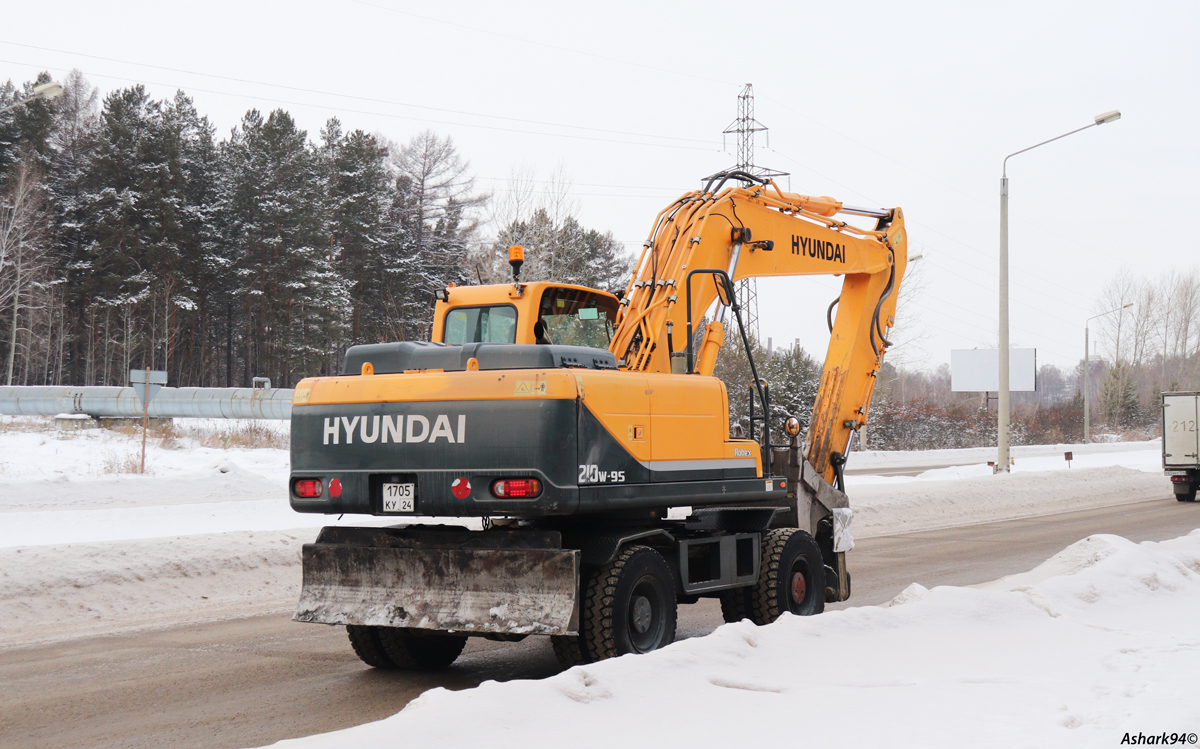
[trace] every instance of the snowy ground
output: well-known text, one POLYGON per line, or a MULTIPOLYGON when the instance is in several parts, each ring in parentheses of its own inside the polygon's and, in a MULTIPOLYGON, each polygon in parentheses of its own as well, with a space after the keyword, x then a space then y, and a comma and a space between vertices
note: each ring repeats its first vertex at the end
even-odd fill
MULTIPOLYGON (((434 689, 389 720, 282 745, 332 747, 437 741, 441 745, 475 745, 483 725, 491 746, 541 746, 582 734, 607 743, 637 735, 636 744, 744 744, 748 738, 855 746, 953 744, 1012 746, 1119 744, 1124 733, 1197 730, 1200 714, 1189 691, 1200 663, 1200 640, 1189 633, 1200 611, 1200 537, 1200 532, 1171 542, 1136 546, 1117 537, 1099 536, 1080 542, 1029 574, 972 589, 912 587, 888 607, 853 608, 810 619, 788 617, 767 628, 738 623, 644 657, 616 659, 537 682, 490 683, 462 693, 434 689), (674 720, 682 709, 705 720, 674 720)), ((140 434, 96 429, 57 433, 38 420, 0 419, 0 647, 287 610, 298 597, 300 546, 337 518, 294 514, 287 505, 285 431, 263 448, 261 430, 286 430, 284 424, 263 423, 256 439, 230 434, 231 422, 178 422, 175 431, 149 442, 146 476, 127 473, 138 457, 140 434)), ((971 465, 929 470, 916 477, 848 476, 857 536, 864 537, 1162 498, 1170 494, 1156 442, 1016 448, 1013 474, 994 477, 986 465, 994 450, 855 454, 854 468, 886 469, 963 462, 971 465), (1070 468, 1061 457, 1065 449, 1077 454, 1070 468)), ((389 522, 350 516, 342 523, 389 522)))
MULTIPOLYGON (((1063 453, 1072 451, 1074 458, 1070 466, 1076 468, 1118 465, 1145 470, 1161 470, 1161 441, 1156 439, 1151 441, 1107 443, 1013 446, 1010 450, 1015 472, 1068 469, 1063 453)), ((991 472, 986 462, 997 460, 996 447, 946 450, 904 451, 857 451, 851 454, 848 467, 858 470, 882 469, 900 466, 928 466, 954 463, 973 464, 973 475, 991 472)), ((930 471, 926 478, 945 477, 940 471, 930 471)))
MULTIPOLYGON (((58 432, 46 420, 0 417, 0 647, 92 634, 285 610, 296 601, 299 583, 299 549, 325 524, 391 523, 383 519, 296 514, 285 499, 289 457, 283 447, 236 447, 264 442, 262 432, 281 432, 273 442, 286 445, 285 423, 178 420, 170 435, 149 440, 146 475, 122 473, 138 464, 141 432, 98 429, 58 432)), ((992 476, 985 460, 995 457, 993 450, 863 453, 852 455, 854 467, 890 468, 979 460, 975 465, 929 471, 916 478, 854 475, 847 478, 859 537, 991 521, 1158 498, 1171 494, 1159 466, 1159 442, 1107 445, 1017 448, 1015 472, 1009 476, 992 476), (1061 458, 1062 449, 1073 449, 1078 456, 1070 469, 1061 458)))
POLYGON ((852 608, 807 618, 789 616, 763 628, 744 621, 643 656, 628 656, 570 670, 542 681, 487 682, 477 688, 455 692, 440 688, 425 693, 392 718, 337 732, 277 743, 283 749, 326 749, 404 745, 524 747, 561 745, 564 737, 583 737, 593 746, 877 746, 1088 747, 1138 743, 1138 736, 1178 735, 1180 744, 1195 743, 1200 727, 1200 708, 1194 694, 1196 673, 1200 673, 1200 641, 1194 626, 1200 615, 1200 530, 1170 542, 1134 544, 1118 536, 1100 535, 1081 540, 1031 572, 972 588, 912 586, 887 606, 852 608))

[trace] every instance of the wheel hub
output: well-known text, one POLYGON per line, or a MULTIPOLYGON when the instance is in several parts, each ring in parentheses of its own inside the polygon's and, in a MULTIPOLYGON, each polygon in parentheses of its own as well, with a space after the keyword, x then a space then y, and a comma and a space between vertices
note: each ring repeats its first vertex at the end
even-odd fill
POLYGON ((639 634, 645 634, 650 629, 652 618, 652 607, 650 602, 646 596, 636 596, 632 602, 630 616, 632 625, 635 631, 639 634))
POLYGON ((807 584, 803 572, 798 571, 793 573, 791 583, 791 594, 793 602, 798 605, 804 601, 807 593, 807 584))

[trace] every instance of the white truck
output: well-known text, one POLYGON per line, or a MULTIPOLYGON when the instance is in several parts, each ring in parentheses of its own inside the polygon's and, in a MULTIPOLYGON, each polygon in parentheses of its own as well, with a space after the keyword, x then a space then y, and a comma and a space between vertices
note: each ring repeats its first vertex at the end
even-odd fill
POLYGON ((1177 501, 1194 503, 1200 479, 1200 434, 1197 430, 1197 422, 1200 415, 1200 392, 1162 392, 1162 439, 1164 472, 1170 478, 1177 501))

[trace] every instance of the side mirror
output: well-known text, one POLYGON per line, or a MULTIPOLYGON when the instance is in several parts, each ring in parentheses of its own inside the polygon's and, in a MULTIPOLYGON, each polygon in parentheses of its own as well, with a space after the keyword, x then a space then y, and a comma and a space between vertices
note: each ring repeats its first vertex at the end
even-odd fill
POLYGON ((732 307, 736 295, 732 289, 732 285, 727 276, 714 274, 713 278, 716 285, 716 289, 720 302, 727 307, 732 307))

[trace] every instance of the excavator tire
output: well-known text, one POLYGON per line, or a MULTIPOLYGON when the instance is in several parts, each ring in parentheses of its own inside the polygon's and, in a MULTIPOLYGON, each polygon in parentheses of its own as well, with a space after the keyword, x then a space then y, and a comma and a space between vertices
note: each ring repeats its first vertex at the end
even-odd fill
POLYGON ((589 578, 584 597, 581 627, 588 654, 594 662, 626 654, 650 652, 670 644, 675 638, 677 619, 676 585, 671 569, 661 554, 650 547, 635 545, 621 550, 615 559, 589 578))
POLYGON ((354 651, 363 662, 375 668, 391 669, 396 668, 396 664, 389 658, 383 648, 378 631, 380 627, 353 625, 347 625, 347 631, 348 637, 354 651))
POLYGON ((397 668, 412 670, 433 670, 445 668, 455 661, 465 647, 467 636, 462 636, 435 634, 415 634, 409 630, 401 628, 378 627, 378 635, 384 652, 397 668))
POLYGON ((786 611, 798 615, 811 615, 821 613, 825 604, 824 565, 820 549, 813 537, 805 531, 793 528, 782 528, 769 531, 763 541, 759 581, 750 589, 751 614, 749 618, 758 625, 771 624, 786 611))
POLYGON ((723 620, 727 623, 734 623, 751 618, 752 605, 750 591, 744 587, 721 592, 720 601, 723 620))
MULTIPOLYGON (((594 662, 593 658, 589 655, 585 638, 582 634, 577 635, 552 635, 550 638, 553 651, 557 660, 565 669, 580 665, 584 665, 594 662)), ((586 594, 590 576, 587 570, 583 570, 581 589, 582 593, 586 594)))
POLYGON ((554 654, 559 663, 565 668, 570 668, 574 666, 587 664, 593 662, 587 653, 582 635, 552 635, 550 638, 554 654))

